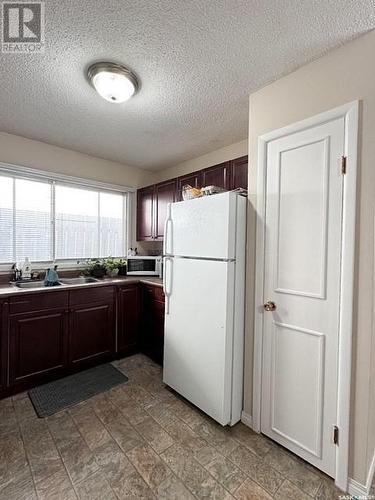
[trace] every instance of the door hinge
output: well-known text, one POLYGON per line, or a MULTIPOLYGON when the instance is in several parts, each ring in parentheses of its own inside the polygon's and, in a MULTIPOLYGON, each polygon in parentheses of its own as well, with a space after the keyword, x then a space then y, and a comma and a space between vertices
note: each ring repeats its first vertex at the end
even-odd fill
POLYGON ((342 156, 341 161, 341 172, 344 176, 346 174, 347 168, 347 158, 346 156, 342 156))
POLYGON ((334 426, 333 429, 333 443, 336 445, 340 444, 339 443, 339 430, 338 426, 334 426))

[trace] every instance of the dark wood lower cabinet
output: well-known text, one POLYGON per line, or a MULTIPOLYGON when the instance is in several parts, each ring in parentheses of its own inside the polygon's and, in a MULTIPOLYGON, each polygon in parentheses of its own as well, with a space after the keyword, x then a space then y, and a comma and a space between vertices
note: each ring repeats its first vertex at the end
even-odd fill
POLYGON ((66 365, 67 347, 67 310, 50 310, 38 311, 11 316, 9 323, 9 385, 14 386, 22 386, 40 383, 45 380, 63 373, 66 365))
POLYGON ((98 304, 98 305, 78 307, 71 310, 70 319, 69 346, 69 362, 76 366, 79 364, 86 365, 109 359, 114 351, 113 305, 109 304, 98 304))
POLYGON ((113 359, 141 351, 162 365, 164 340, 164 296, 162 288, 156 285, 129 283, 116 286, 109 285, 64 291, 49 291, 44 293, 15 295, 0 302, 0 398, 113 359))
POLYGON ((17 295, 9 298, 9 319, 6 327, 8 334, 1 337, 7 337, 9 346, 9 363, 7 369, 7 386, 5 392, 12 393, 64 376, 114 358, 116 329, 115 314, 115 287, 105 286, 78 290, 17 295))
POLYGON ((70 295, 69 344, 68 350, 69 354, 69 365, 85 367, 112 359, 115 353, 116 340, 115 335, 115 310, 114 305, 115 295, 115 291, 114 287, 97 287, 99 288, 86 289, 74 291, 70 295), (92 303, 92 299, 97 300, 92 303))
POLYGON ((5 301, 0 301, 0 363, 0 397, 4 394, 7 385, 8 369, 8 327, 9 305, 8 300, 3 300, 5 301))
POLYGON ((117 349, 119 355, 124 356, 135 353, 139 348, 140 309, 140 292, 138 284, 128 285, 120 286, 118 290, 118 307, 117 305, 118 314, 117 349))
POLYGON ((142 285, 142 313, 141 350, 152 359, 159 364, 163 365, 164 335, 164 321, 165 315, 164 311, 165 305, 165 301, 164 294, 161 287, 149 285, 142 285))

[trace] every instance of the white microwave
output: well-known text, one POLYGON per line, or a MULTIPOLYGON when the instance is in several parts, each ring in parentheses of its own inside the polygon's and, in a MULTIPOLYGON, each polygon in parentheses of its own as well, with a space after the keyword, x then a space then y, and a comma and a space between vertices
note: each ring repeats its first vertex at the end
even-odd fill
POLYGON ((161 277, 162 273, 162 256, 142 256, 139 255, 135 256, 127 256, 127 275, 157 276, 161 277))

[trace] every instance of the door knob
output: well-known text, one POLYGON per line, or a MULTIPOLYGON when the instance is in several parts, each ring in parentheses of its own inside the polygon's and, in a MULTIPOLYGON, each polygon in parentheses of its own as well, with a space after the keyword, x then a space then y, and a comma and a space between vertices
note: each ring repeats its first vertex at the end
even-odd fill
POLYGON ((272 301, 267 301, 263 306, 265 311, 270 312, 275 311, 276 309, 276 304, 272 301))

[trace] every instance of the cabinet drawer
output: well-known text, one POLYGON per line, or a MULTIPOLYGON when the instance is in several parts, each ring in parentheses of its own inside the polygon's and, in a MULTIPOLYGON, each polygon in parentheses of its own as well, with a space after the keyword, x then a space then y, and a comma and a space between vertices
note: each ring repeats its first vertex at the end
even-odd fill
POLYGON ((84 304, 88 304, 100 302, 110 302, 114 300, 115 294, 115 288, 112 286, 101 286, 76 290, 70 291, 70 304, 71 306, 84 304))
POLYGON ((162 287, 157 285, 153 286, 154 285, 144 285, 146 294, 153 297, 154 299, 158 301, 163 302, 165 301, 165 296, 162 287))
POLYGON ((23 294, 15 297, 10 297, 9 302, 9 310, 10 314, 16 314, 20 313, 59 308, 59 309, 68 307, 68 291, 54 292, 47 292, 27 295, 23 294))

